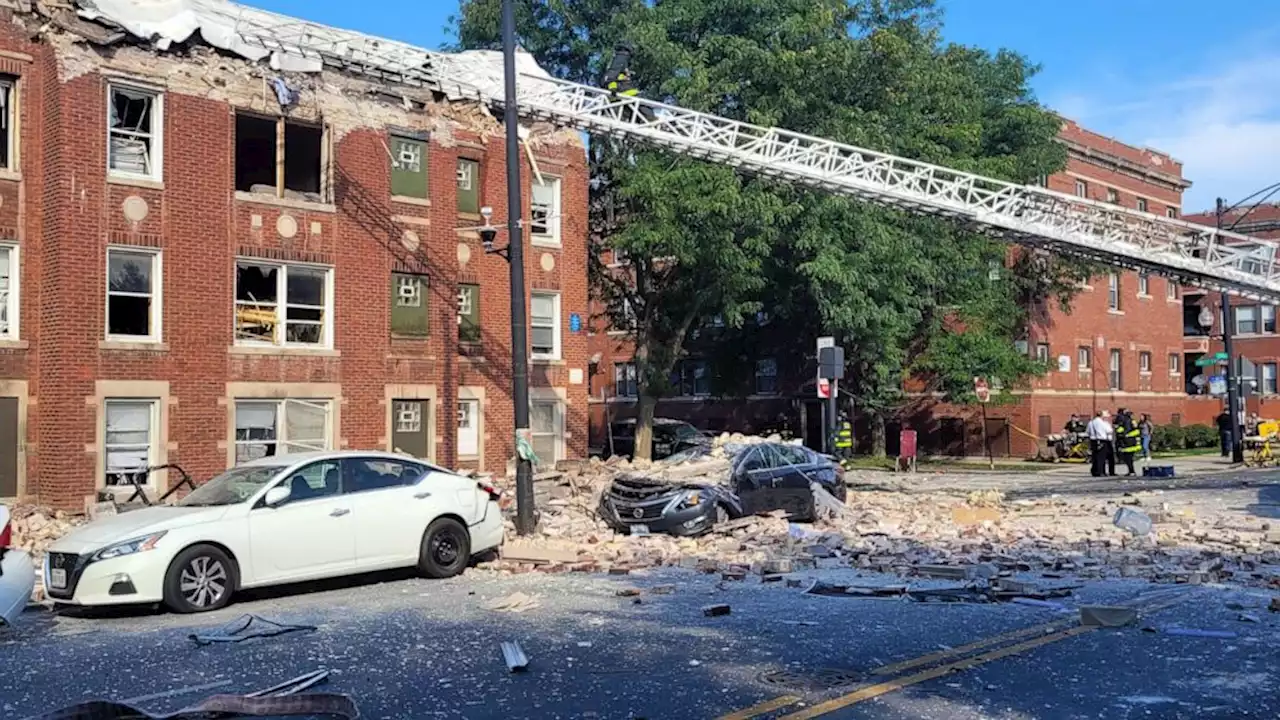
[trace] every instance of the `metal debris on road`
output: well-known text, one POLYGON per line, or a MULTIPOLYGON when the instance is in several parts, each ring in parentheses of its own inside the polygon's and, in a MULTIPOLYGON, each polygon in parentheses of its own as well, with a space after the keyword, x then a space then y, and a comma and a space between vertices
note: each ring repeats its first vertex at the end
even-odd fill
POLYGON ((731 612, 731 607, 726 604, 717 604, 703 607, 703 614, 707 617, 716 617, 729 615, 731 612))
POLYGON ((236 643, 255 638, 268 638, 295 632, 317 630, 316 626, 275 622, 256 615, 246 614, 225 626, 215 634, 192 634, 188 637, 199 646, 221 643, 236 643))
POLYGON ((516 641, 505 641, 501 643, 501 650, 505 662, 510 672, 521 672, 527 670, 529 661, 524 651, 516 641))
POLYGON ((1141 628, 1144 632, 1186 637, 1220 639, 1233 639, 1238 637, 1238 633, 1233 631, 1200 629, 1192 628, 1169 627, 1161 628, 1159 627, 1149 626, 1141 628))
POLYGON ((1092 605, 1087 605, 1079 607, 1080 619, 1080 625, 1088 627, 1094 627, 1115 628, 1128 626, 1136 623, 1138 616, 1137 609, 1132 607, 1092 605))
POLYGON ((536 597, 520 592, 516 592, 509 595, 489 601, 483 605, 484 608, 492 611, 511 612, 518 613, 540 607, 541 603, 536 597))

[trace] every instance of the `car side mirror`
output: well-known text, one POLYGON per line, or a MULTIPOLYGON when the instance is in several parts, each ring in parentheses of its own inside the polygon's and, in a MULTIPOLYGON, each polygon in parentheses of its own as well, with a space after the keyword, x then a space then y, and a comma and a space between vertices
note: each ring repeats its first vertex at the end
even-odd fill
POLYGON ((272 508, 277 507, 287 501, 291 494, 291 489, 287 486, 275 486, 268 490, 264 498, 264 505, 272 508))

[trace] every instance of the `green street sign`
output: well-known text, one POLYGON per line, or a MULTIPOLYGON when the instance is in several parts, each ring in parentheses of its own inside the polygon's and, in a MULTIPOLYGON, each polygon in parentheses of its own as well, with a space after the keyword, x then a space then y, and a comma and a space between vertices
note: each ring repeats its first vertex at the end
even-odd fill
POLYGON ((1224 352, 1216 352, 1213 358, 1216 361, 1225 361, 1229 359, 1227 354, 1224 352))
POLYGON ((1198 367, 1206 367, 1211 366, 1217 364, 1217 360, 1213 358, 1203 357, 1195 360, 1195 365, 1198 367))

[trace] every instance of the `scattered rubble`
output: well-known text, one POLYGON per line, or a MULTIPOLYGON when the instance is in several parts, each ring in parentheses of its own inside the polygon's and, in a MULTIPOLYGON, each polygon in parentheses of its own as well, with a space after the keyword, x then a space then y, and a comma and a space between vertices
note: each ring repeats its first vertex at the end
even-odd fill
POLYGON ((55 541, 71 531, 75 527, 88 521, 85 517, 73 515, 59 510, 27 504, 10 505, 13 548, 29 553, 37 567, 41 565, 45 552, 55 541))

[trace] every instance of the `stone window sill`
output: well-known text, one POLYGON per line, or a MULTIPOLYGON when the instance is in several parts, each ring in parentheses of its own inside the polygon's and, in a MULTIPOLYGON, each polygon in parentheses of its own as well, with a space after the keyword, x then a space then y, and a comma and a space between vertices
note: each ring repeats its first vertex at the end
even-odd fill
POLYGON ((161 181, 146 178, 115 175, 108 172, 106 180, 108 184, 134 187, 165 191, 165 183, 161 181))
POLYGON ((166 352, 170 349, 166 343, 141 340, 120 340, 113 339, 99 341, 99 350, 124 351, 157 352, 166 352))
POLYGON ((229 355, 262 356, 287 356, 310 357, 341 357, 340 350, 325 348, 309 348, 266 346, 230 346, 227 350, 229 355))
POLYGON ((271 206, 326 213, 336 213, 336 205, 329 203, 322 203, 278 197, 256 193, 241 191, 236 191, 235 200, 271 206))
POLYGON ((425 207, 431 207, 433 202, 428 198, 420 198, 411 196, 395 195, 391 195, 391 200, 398 203, 414 205, 425 207))

